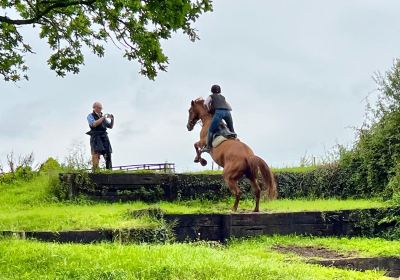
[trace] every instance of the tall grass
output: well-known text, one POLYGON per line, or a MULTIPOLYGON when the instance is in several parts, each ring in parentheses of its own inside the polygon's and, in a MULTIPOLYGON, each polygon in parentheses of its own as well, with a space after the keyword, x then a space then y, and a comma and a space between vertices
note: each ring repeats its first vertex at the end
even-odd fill
MULTIPOLYGON (((0 271, 1 279, 144 279, 233 279, 237 280, 246 279, 278 279, 283 280, 292 279, 384 279, 383 272, 373 271, 359 272, 319 266, 303 263, 299 257, 278 253, 270 248, 275 244, 308 244, 311 240, 288 237, 264 237, 245 241, 234 241, 225 247, 205 243, 154 245, 120 245, 115 243, 86 245, 45 243, 8 239, 0 240, 0 271)), ((379 246, 400 248, 399 242, 388 244, 377 239, 373 241, 379 246)), ((354 250, 364 240, 358 239, 354 241, 348 239, 349 248, 354 250)), ((322 243, 330 243, 330 239, 317 239, 322 243)))

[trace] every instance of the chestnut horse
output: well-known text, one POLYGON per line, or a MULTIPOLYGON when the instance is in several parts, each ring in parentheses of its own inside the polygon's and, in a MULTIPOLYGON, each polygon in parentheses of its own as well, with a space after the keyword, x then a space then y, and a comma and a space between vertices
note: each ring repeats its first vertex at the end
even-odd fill
MULTIPOLYGON (((254 154, 252 150, 244 143, 237 139, 228 139, 216 147, 211 149, 210 154, 213 160, 219 165, 223 167, 223 177, 226 183, 235 197, 235 201, 232 210, 236 211, 239 203, 241 192, 237 182, 245 175, 249 180, 256 199, 256 203, 254 212, 259 212, 259 204, 261 193, 261 188, 257 180, 259 170, 262 176, 263 182, 262 186, 266 188, 268 199, 274 199, 277 195, 277 189, 275 179, 270 169, 264 160, 254 154)), ((194 144, 196 155, 195 162, 200 162, 203 166, 207 164, 207 161, 201 157, 201 148, 206 145, 207 133, 213 116, 208 111, 204 104, 204 99, 197 99, 191 102, 191 106, 189 110, 189 117, 187 125, 187 130, 191 131, 200 119, 203 125, 200 134, 200 140, 194 144)))

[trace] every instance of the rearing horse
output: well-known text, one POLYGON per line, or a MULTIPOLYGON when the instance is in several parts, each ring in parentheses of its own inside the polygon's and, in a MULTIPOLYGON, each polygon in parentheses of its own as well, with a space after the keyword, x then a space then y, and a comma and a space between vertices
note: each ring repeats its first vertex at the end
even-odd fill
MULTIPOLYGON (((264 160, 254 154, 252 150, 244 143, 236 139, 228 139, 216 147, 211 149, 210 155, 217 164, 223 167, 223 177, 229 188, 235 196, 235 201, 232 210, 237 211, 241 193, 238 182, 244 175, 248 178, 255 195, 256 201, 254 212, 259 212, 259 204, 261 193, 261 187, 257 181, 258 171, 260 171, 263 179, 263 185, 266 189, 268 198, 273 200, 277 195, 277 189, 275 180, 272 172, 264 160)), ((191 100, 191 106, 189 110, 189 117, 187 125, 187 130, 192 131, 197 122, 201 119, 203 126, 200 133, 200 140, 194 144, 196 155, 195 162, 200 162, 203 166, 207 164, 207 161, 201 157, 200 149, 206 145, 207 133, 212 120, 212 116, 205 107, 203 99, 191 100)))

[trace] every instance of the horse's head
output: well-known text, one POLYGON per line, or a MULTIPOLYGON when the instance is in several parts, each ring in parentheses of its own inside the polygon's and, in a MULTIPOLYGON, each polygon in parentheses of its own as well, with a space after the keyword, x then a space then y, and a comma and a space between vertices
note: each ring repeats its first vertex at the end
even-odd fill
POLYGON ((199 98, 193 101, 192 99, 191 103, 191 107, 189 109, 189 116, 187 126, 188 131, 192 131, 197 122, 199 121, 206 110, 204 106, 204 100, 199 98))

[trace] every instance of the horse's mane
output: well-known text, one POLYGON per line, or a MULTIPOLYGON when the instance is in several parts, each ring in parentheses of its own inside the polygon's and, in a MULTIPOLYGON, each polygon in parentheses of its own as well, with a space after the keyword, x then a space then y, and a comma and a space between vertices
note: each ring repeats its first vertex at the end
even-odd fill
POLYGON ((208 112, 208 109, 206 108, 205 101, 203 98, 204 97, 198 97, 197 99, 193 100, 194 103, 202 108, 206 111, 208 112))

